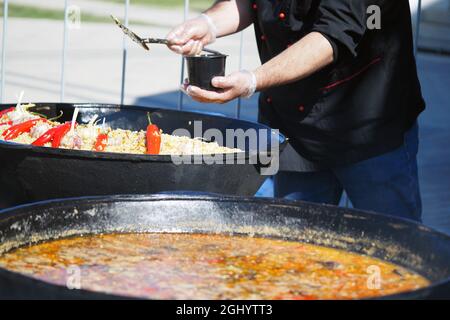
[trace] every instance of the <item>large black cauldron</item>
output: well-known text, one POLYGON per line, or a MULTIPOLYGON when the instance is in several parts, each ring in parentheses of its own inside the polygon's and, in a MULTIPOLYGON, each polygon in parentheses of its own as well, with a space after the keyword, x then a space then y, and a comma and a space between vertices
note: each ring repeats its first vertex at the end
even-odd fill
MULTIPOLYGON (((232 233, 243 235, 280 238, 328 246, 368 255, 392 262, 415 271, 431 280, 431 286, 417 291, 404 293, 386 298, 450 298, 450 237, 413 222, 376 214, 329 206, 279 200, 244 198, 177 195, 158 195, 154 196, 120 196, 51 201, 0 211, 0 254, 19 246, 28 244, 32 241, 43 241, 64 236, 99 233, 128 232, 232 233)), ((0 269, 0 298, 108 298, 104 294, 85 291, 69 290, 65 287, 52 285, 0 269)))
MULTIPOLYGON (((162 156, 138 155, 43 148, 0 141, 0 208, 36 201, 59 198, 89 196, 123 194, 142 194, 184 190, 247 196, 253 196, 267 177, 260 175, 261 166, 268 164, 260 161, 262 155, 268 155, 272 139, 279 141, 281 150, 286 142, 283 136, 274 134, 268 127, 254 123, 222 117, 189 112, 131 106, 96 104, 74 104, 38 103, 32 110, 50 117, 55 117, 63 110, 63 116, 59 121, 70 121, 75 107, 80 108, 79 122, 86 123, 96 114, 105 118, 110 127, 134 130, 144 130, 148 124, 147 112, 151 113, 152 121, 166 133, 171 133, 177 129, 187 129, 192 137, 201 135, 210 128, 218 129, 225 134, 226 129, 265 129, 267 136, 263 139, 258 136, 261 146, 266 142, 267 148, 252 148, 246 139, 245 152, 241 160, 246 164, 187 164, 176 165, 170 156, 162 156), (201 121, 202 132, 194 132, 195 121, 201 121)), ((12 105, 0 105, 1 110, 12 105)))

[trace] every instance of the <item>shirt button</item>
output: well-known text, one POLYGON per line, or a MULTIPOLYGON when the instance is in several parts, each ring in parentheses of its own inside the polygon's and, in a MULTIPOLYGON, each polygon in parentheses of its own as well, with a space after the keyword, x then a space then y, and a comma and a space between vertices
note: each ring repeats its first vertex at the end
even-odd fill
POLYGON ((253 10, 257 10, 257 4, 255 3, 254 2, 252 6, 253 10))
POLYGON ((279 19, 282 20, 284 20, 286 17, 285 13, 283 12, 282 11, 279 15, 279 19))
POLYGON ((298 109, 300 112, 304 112, 305 110, 305 109, 304 105, 300 105, 298 108, 298 109))
POLYGON ((272 98, 271 97, 267 97, 266 102, 270 104, 272 103, 272 98))
POLYGON ((264 35, 261 35, 261 40, 264 41, 268 38, 264 35))

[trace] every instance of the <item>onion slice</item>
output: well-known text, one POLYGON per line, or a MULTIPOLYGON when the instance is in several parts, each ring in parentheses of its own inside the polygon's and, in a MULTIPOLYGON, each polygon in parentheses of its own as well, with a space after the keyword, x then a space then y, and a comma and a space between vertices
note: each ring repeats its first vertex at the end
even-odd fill
POLYGON ((70 131, 72 133, 74 131, 76 120, 78 116, 79 112, 79 108, 75 108, 71 122, 71 126, 70 131))
POLYGON ((89 127, 95 126, 97 118, 98 118, 98 116, 96 113, 91 119, 88 124, 89 127))
POLYGON ((18 101, 16 107, 17 110, 21 112, 25 112, 24 111, 22 108, 21 103, 23 99, 24 93, 23 89, 18 96, 17 95, 18 101))

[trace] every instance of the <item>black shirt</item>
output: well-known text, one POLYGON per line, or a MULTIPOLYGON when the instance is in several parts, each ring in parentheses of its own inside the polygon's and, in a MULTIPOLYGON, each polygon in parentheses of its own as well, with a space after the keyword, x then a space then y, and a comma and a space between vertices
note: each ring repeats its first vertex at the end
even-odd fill
POLYGON ((405 132, 413 125, 425 106, 420 87, 413 50, 413 41, 409 0, 259 0, 251 2, 255 15, 255 28, 261 62, 265 63, 310 32, 319 32, 329 40, 334 50, 334 63, 304 80, 270 89, 260 94, 260 121, 280 130, 289 137, 292 148, 282 159, 281 169, 289 171, 316 170, 354 163, 391 151, 401 146, 405 132), (377 5, 381 10, 381 29, 368 28, 367 21, 370 16, 367 12, 370 5, 377 5))

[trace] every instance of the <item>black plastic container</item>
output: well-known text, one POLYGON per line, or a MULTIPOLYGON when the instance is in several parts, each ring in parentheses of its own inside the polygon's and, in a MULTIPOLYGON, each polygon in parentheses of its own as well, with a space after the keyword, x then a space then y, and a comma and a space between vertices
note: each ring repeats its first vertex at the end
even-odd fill
MULTIPOLYGON (((82 234, 141 232, 160 232, 234 234, 245 236, 257 236, 318 244, 366 255, 397 264, 417 272, 430 280, 430 286, 418 290, 385 297, 392 299, 408 299, 427 298, 444 299, 450 297, 450 237, 413 222, 379 214, 323 205, 282 200, 198 195, 165 195, 137 196, 117 196, 51 201, 0 211, 0 254, 14 248, 35 242, 82 234)), ((112 298, 104 293, 69 289, 37 280, 0 268, 0 299, 80 299, 112 298)))
POLYGON ((206 90, 215 91, 218 89, 213 87, 211 81, 214 77, 219 76, 224 76, 225 74, 226 60, 227 56, 225 55, 206 54, 199 56, 192 56, 186 57, 188 73, 189 81, 190 84, 201 88, 206 90))

